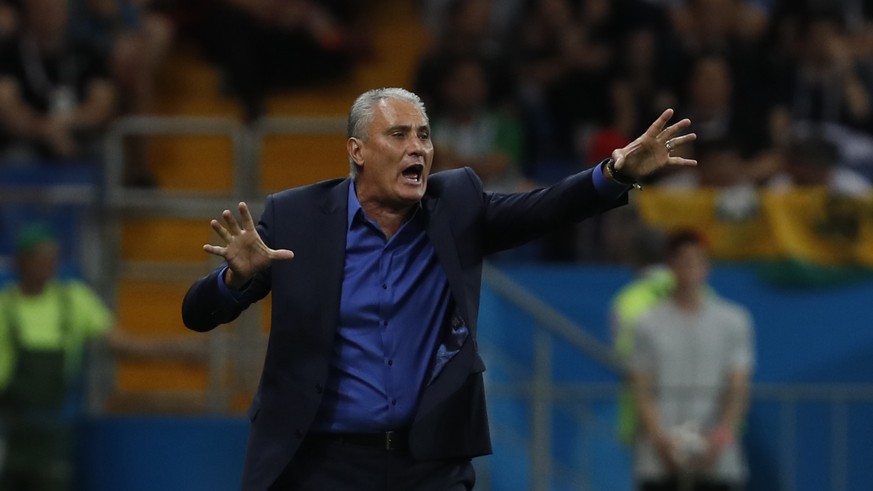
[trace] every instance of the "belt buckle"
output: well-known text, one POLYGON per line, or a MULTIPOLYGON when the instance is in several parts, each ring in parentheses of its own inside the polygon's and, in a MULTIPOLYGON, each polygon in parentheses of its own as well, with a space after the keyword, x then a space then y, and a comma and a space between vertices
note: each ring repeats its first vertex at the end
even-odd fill
POLYGON ((392 450, 396 450, 394 439, 394 431, 388 431, 384 432, 384 438, 385 450, 391 451, 392 450))

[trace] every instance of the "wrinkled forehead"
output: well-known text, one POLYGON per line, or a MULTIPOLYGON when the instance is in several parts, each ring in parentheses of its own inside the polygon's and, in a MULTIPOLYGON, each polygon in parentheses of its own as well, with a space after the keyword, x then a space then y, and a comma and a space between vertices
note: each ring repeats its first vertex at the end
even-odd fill
POLYGON ((374 109, 373 127, 391 127, 400 126, 416 128, 426 127, 429 124, 427 116, 413 103, 399 99, 387 98, 379 101, 374 109))

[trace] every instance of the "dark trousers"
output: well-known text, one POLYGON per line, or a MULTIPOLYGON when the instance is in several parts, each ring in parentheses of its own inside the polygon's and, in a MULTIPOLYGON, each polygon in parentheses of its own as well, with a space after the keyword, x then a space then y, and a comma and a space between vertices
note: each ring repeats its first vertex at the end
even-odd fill
POLYGON ((475 482, 475 472, 469 459, 445 461, 418 461, 404 451, 389 450, 335 441, 327 441, 314 438, 306 438, 295 456, 274 484, 269 489, 273 491, 402 491, 406 490, 423 491, 465 491, 473 489, 475 482))
POLYGON ((5 466, 0 465, 0 491, 66 491, 72 489, 73 468, 71 461, 72 430, 61 422, 35 422, 16 420, 11 423, 7 438, 7 452, 5 466))
POLYGON ((737 484, 721 482, 722 481, 698 480, 691 483, 682 483, 677 477, 664 480, 652 481, 642 481, 638 487, 639 491, 741 491, 743 487, 737 484))

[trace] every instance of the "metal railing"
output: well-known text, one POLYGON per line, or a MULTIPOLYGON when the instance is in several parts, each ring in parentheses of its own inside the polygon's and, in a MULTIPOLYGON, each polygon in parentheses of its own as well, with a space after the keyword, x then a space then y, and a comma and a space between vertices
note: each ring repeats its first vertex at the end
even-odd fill
MULTIPOLYGON (((117 304, 117 284, 122 278, 146 276, 150 279, 192 279, 214 266, 214 262, 158 264, 128 261, 120 256, 121 226, 126 217, 203 219, 205 223, 239 201, 246 201, 256 217, 264 204, 259 184, 259 167, 264 139, 271 135, 301 136, 345 134, 345 118, 307 117, 263 118, 249 126, 228 118, 135 116, 118 119, 108 131, 105 144, 105 203, 101 224, 101 242, 100 291, 113 304, 117 304), (227 138, 231 146, 232 181, 229 192, 173 191, 124 187, 123 172, 126 165, 125 141, 130 138, 150 136, 206 136, 227 138)), ((254 390, 260 366, 266 346, 265 338, 262 333, 259 309, 250 309, 234 322, 235 329, 221 329, 209 336, 209 384, 206 395, 206 407, 215 412, 228 412, 230 395, 228 385, 240 385, 246 390, 254 390)), ((99 369, 92 371, 103 375, 93 383, 91 406, 96 413, 102 411, 115 379, 112 359, 105 353, 95 361, 99 369)))
MULTIPOLYGON (((486 286, 532 318, 535 325, 533 359, 530 370, 514 367, 520 382, 506 383, 489 382, 485 387, 490 400, 523 400, 529 409, 530 440, 526 442, 529 459, 530 482, 518 488, 542 491, 552 489, 556 478, 556 464, 552 454, 554 425, 552 416, 557 405, 579 407, 579 425, 591 424, 591 407, 596 404, 617 402, 620 391, 620 384, 555 384, 553 377, 553 347, 556 342, 564 343, 622 375, 626 370, 611 348, 586 332, 584 328, 563 315, 492 266, 485 265, 483 277, 486 286)), ((849 478, 849 408, 865 407, 873 411, 873 384, 756 384, 751 387, 752 404, 771 403, 779 406, 779 425, 772 436, 778 443, 778 491, 794 491, 798 489, 798 410, 804 405, 825 404, 831 417, 827 423, 830 438, 827 444, 830 454, 830 467, 827 471, 830 491, 853 491, 849 478)), ((574 489, 595 489, 582 471, 569 475, 574 489)), ((479 341, 489 360, 496 358, 506 366, 506 355, 492 353, 496 348, 483 339, 479 341)), ((489 468, 490 473, 502 471, 489 468)), ((598 469, 586 469, 591 474, 598 469)))

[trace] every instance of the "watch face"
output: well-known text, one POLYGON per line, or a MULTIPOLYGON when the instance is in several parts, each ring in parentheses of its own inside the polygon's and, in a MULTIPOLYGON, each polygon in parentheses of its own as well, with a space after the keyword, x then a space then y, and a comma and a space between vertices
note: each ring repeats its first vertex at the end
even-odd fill
POLYGON ((610 158, 605 162, 607 173, 611 179, 619 183, 635 187, 637 189, 642 189, 636 180, 626 175, 615 169, 615 159, 610 158))

